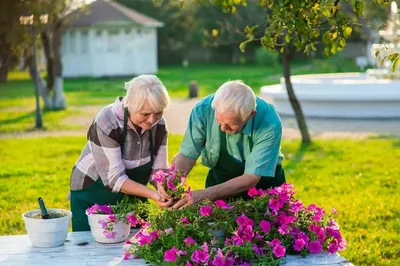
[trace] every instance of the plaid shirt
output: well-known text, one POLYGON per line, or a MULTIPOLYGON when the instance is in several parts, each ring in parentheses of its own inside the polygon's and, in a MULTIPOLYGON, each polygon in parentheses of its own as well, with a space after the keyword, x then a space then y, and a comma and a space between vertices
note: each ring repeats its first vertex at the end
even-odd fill
MULTIPOLYGON (((79 158, 75 164, 72 171, 70 183, 70 188, 74 191, 86 189, 100 177, 103 183, 107 189, 113 192, 119 192, 122 185, 128 177, 125 173, 125 169, 132 169, 146 164, 151 161, 150 149, 149 130, 143 130, 138 133, 132 123, 128 119, 128 127, 126 139, 121 153, 121 145, 124 120, 124 109, 121 101, 122 97, 118 97, 114 103, 107 106, 100 111, 93 122, 88 131, 88 141, 83 149, 79 158)), ((151 169, 164 169, 168 167, 167 140, 168 134, 164 117, 151 129, 154 149, 154 161, 151 169)))

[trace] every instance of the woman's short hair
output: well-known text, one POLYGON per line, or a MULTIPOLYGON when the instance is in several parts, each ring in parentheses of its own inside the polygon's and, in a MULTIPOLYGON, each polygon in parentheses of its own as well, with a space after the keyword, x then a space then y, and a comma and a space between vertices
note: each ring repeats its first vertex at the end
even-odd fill
POLYGON ((239 113, 244 122, 251 114, 251 112, 256 110, 256 97, 253 91, 250 87, 239 80, 235 80, 226 82, 220 86, 216 92, 212 103, 212 107, 219 113, 228 112, 235 112, 239 113))
POLYGON ((138 112, 145 104, 149 104, 153 108, 155 112, 159 112, 163 111, 168 107, 170 100, 169 95, 165 87, 159 78, 154 75, 140 75, 125 83, 126 96, 123 99, 123 104, 128 108, 131 113, 138 112))

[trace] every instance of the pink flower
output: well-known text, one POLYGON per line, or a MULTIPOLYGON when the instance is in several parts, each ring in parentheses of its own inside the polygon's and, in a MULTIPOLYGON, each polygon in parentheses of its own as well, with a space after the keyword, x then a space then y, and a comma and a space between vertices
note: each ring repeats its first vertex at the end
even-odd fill
POLYGON ((309 248, 308 248, 311 254, 312 253, 320 253, 322 250, 322 246, 320 242, 318 241, 311 241, 309 244, 309 248))
POLYGON ((184 241, 185 245, 188 246, 196 244, 196 242, 193 238, 189 237, 187 237, 184 241))
POLYGON ((268 207, 272 210, 279 211, 280 209, 283 205, 280 201, 274 198, 270 199, 269 202, 268 207))
POLYGON ((176 187, 171 180, 168 179, 167 182, 167 187, 173 191, 175 191, 177 188, 176 187))
POLYGON ((269 242, 269 245, 272 247, 279 245, 281 242, 279 239, 276 238, 274 239, 273 240, 269 242))
POLYGON ((209 257, 209 255, 208 253, 201 250, 195 250, 192 255, 191 258, 192 261, 194 262, 201 263, 205 263, 209 257))
POLYGON ((260 255, 263 253, 263 248, 261 247, 259 247, 255 244, 253 244, 253 252, 254 250, 255 254, 260 255))
POLYGON ((213 211, 212 207, 207 205, 208 206, 201 206, 200 209, 200 215, 203 216, 210 216, 213 212, 213 211))
POLYGON ((105 205, 100 205, 98 208, 98 213, 107 214, 112 214, 113 212, 112 210, 109 206, 105 205))
POLYGON ((126 251, 124 253, 123 260, 128 260, 130 258, 131 254, 130 252, 126 251))
POLYGON ((336 240, 333 240, 329 246, 328 248, 328 252, 332 254, 337 252, 339 248, 338 244, 336 240))
POLYGON ((164 179, 167 175, 163 170, 158 170, 160 171, 155 172, 152 177, 152 179, 156 181, 158 183, 162 183, 164 179))
POLYGON ((129 214, 127 216, 128 223, 132 226, 135 226, 142 223, 140 221, 133 213, 129 214))
POLYGON ((332 208, 332 214, 338 214, 338 211, 334 208, 332 208))
POLYGON ((189 199, 191 198, 192 194, 190 187, 188 187, 187 191, 184 192, 185 196, 189 199))
POLYGON ((287 225, 284 224, 282 225, 278 228, 278 232, 283 235, 287 234, 289 233, 289 229, 287 225))
POLYGON ((284 256, 285 256, 286 250, 284 246, 280 245, 277 245, 273 247, 272 252, 274 253, 275 257, 280 258, 284 256))
POLYGON ((216 206, 217 207, 224 209, 232 209, 232 206, 228 204, 223 200, 217 200, 214 202, 216 206))
POLYGON ((105 231, 103 232, 107 239, 115 239, 116 234, 118 233, 115 232, 105 231))
POLYGON ((166 234, 171 234, 173 232, 173 228, 169 228, 164 230, 166 234))
POLYGON ((184 224, 190 224, 190 223, 187 217, 186 216, 181 218, 181 222, 184 224))
POLYGON ((107 220, 99 220, 98 222, 100 225, 101 223, 102 229, 106 229, 108 225, 109 221, 107 220))
POLYGON ((90 207, 87 209, 87 213, 90 215, 91 214, 96 214, 98 210, 99 206, 98 204, 94 204, 94 205, 90 207))
POLYGON ((168 250, 165 251, 164 258, 165 261, 175 262, 177 258, 175 248, 174 246, 172 249, 168 250))
POLYGON ((302 251, 300 250, 304 247, 306 243, 305 243, 304 239, 300 238, 296 239, 293 245, 294 250, 298 251, 302 251))
POLYGON ((339 251, 343 251, 344 250, 347 248, 347 241, 345 239, 341 239, 341 241, 339 243, 339 251))
POLYGON ((289 204, 290 208, 290 212, 294 213, 298 213, 300 210, 304 209, 303 203, 299 200, 295 200, 297 201, 290 201, 289 204))
POLYGON ((239 225, 243 226, 248 225, 253 226, 254 223, 252 219, 248 218, 244 213, 236 219, 236 221, 239 225))
POLYGON ((258 196, 258 192, 256 188, 257 187, 253 187, 249 189, 248 192, 248 196, 254 198, 252 197, 258 196))
POLYGON ((159 231, 157 230, 154 231, 149 233, 150 238, 154 240, 159 238, 159 231))
POLYGON ((261 229, 264 233, 268 233, 270 230, 270 223, 265 220, 263 220, 259 223, 261 224, 259 225, 261 229))

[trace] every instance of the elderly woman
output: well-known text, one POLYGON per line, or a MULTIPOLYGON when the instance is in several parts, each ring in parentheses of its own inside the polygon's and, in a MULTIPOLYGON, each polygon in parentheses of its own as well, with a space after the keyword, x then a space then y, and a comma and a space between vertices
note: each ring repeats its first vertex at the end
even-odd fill
POLYGON ((145 185, 150 181, 156 189, 156 183, 150 180, 152 172, 161 169, 167 168, 167 138, 168 134, 163 114, 169 103, 169 95, 161 81, 155 75, 140 75, 125 84, 126 96, 117 98, 115 102, 103 108, 95 118, 88 131, 87 138, 88 140, 78 160, 73 167, 70 183, 71 195, 72 227, 73 231, 85 231, 90 230, 85 212, 87 208, 95 204, 114 204, 126 195, 139 198, 143 200, 152 199, 159 205, 167 204, 166 199, 159 195, 156 190, 152 190, 145 185))

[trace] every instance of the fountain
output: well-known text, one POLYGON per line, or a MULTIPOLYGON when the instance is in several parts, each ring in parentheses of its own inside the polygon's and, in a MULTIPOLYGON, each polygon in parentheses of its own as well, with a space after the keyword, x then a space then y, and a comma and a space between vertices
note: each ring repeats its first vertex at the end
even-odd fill
MULTIPOLYGON (((305 117, 359 118, 400 118, 400 67, 393 73, 391 70, 391 65, 390 61, 381 65, 381 59, 391 53, 400 53, 400 18, 397 9, 396 1, 392 1, 391 6, 391 14, 386 29, 379 32, 383 39, 390 43, 378 44, 373 44, 371 51, 375 54, 377 50, 381 51, 379 55, 376 59, 378 69, 371 69, 364 73, 346 73, 302 75, 292 76, 291 79, 295 93, 302 106, 305 117)), ((266 97, 272 98, 277 111, 282 115, 295 115, 288 99, 284 78, 281 78, 280 84, 261 87, 261 94, 266 97)))

